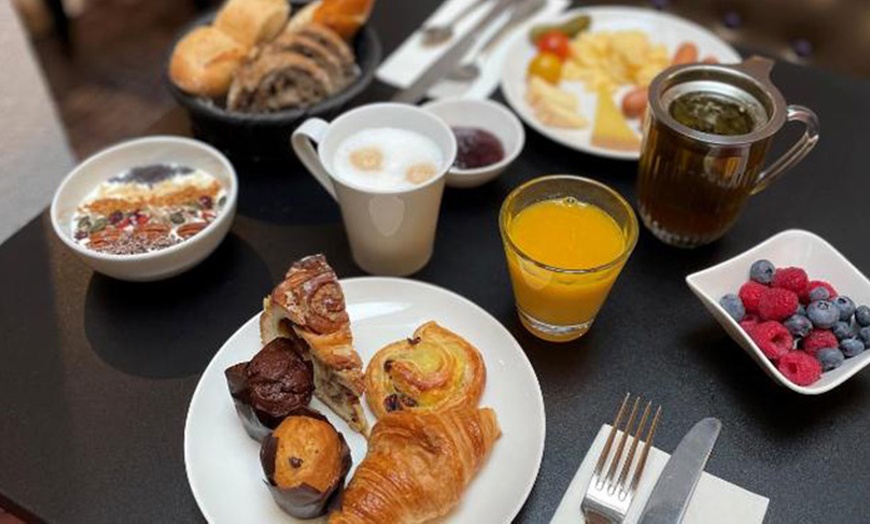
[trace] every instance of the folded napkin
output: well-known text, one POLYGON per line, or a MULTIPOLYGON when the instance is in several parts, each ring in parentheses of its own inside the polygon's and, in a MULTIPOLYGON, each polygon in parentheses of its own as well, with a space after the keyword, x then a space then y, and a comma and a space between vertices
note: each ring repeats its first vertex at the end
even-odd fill
MULTIPOLYGON (((422 39, 419 28, 404 43, 385 60, 376 73, 377 79, 401 89, 409 86, 436 60, 468 32, 475 22, 482 18, 491 7, 491 3, 487 2, 465 17, 454 28, 454 36, 450 42, 434 47, 424 47, 421 43, 422 39)), ((531 26, 543 20, 554 18, 570 4, 569 0, 547 0, 546 5, 528 20, 514 29, 510 34, 505 36, 482 64, 481 76, 474 82, 454 82, 445 80, 433 86, 429 93, 430 98, 462 97, 467 98, 487 98, 495 89, 499 83, 503 64, 507 48, 517 33, 526 33, 531 26)), ((477 0, 446 0, 421 26, 426 27, 450 20, 467 6, 477 0)), ((510 13, 506 12, 479 36, 466 58, 476 55, 479 48, 506 23, 510 13)))
MULTIPOLYGON (((768 498, 755 494, 719 478, 704 472, 701 477, 693 494, 683 520, 683 524, 750 524, 762 522, 769 502, 768 498)), ((591 479, 594 468, 612 426, 604 425, 599 432, 571 483, 550 523, 574 524, 585 521, 580 510, 580 506, 587 487, 591 479)), ((637 491, 625 523, 634 523, 638 521, 643 507, 670 455, 653 447, 650 451, 644 473, 639 483, 637 491)))

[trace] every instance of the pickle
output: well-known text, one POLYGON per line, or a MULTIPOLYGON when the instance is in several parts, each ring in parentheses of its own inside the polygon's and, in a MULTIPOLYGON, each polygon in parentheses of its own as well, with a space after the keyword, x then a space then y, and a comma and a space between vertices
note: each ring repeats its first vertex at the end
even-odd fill
POLYGON ((578 15, 560 24, 550 24, 534 26, 530 31, 529 37, 532 44, 537 44, 538 40, 544 35, 552 31, 558 31, 570 38, 574 37, 578 34, 588 29, 591 21, 589 15, 578 15))

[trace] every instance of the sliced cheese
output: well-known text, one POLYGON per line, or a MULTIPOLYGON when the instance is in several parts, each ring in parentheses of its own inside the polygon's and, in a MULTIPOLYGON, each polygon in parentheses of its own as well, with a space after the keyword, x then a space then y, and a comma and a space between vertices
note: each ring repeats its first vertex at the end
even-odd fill
POLYGON ((602 148, 623 151, 638 151, 641 143, 640 138, 631 128, 619 109, 616 105, 610 92, 601 88, 598 92, 598 102, 591 140, 591 144, 602 148))
POLYGON ((570 110, 576 110, 578 106, 577 98, 572 94, 561 89, 536 76, 530 76, 526 98, 530 105, 534 105, 542 99, 546 100, 570 110))
POLYGON ((537 119, 542 123, 549 126, 560 128, 577 129, 588 127, 588 121, 580 114, 572 110, 546 100, 542 100, 533 105, 537 119))

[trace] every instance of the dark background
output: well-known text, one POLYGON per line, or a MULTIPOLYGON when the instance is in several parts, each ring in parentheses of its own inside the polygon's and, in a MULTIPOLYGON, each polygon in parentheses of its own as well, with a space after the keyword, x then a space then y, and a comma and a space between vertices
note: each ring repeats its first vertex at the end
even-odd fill
MULTIPOLYGON (((801 396, 774 384, 701 307, 683 281, 687 274, 723 260, 786 228, 805 228, 826 238, 860 269, 870 265, 866 233, 868 182, 864 158, 870 127, 870 86, 867 82, 781 62, 773 78, 788 100, 817 110, 823 126, 817 150, 784 179, 754 199, 732 232, 719 243, 687 252, 666 247, 643 230, 636 249, 592 331, 580 341, 562 345, 545 344, 527 334, 517 321, 497 228, 497 209, 508 192, 521 182, 543 174, 566 173, 588 176, 611 185, 634 203, 635 163, 601 159, 564 149, 529 130, 524 153, 499 180, 474 190, 446 190, 433 261, 415 277, 454 290, 482 306, 506 325, 526 351, 540 379, 547 413, 547 440, 540 474, 518 522, 546 522, 551 517, 593 438, 627 390, 663 404, 664 419, 656 438, 657 446, 670 452, 693 423, 708 415, 720 418, 725 425, 706 471, 770 498, 767 522, 870 522, 870 445, 866 442, 870 409, 870 375, 864 371, 830 393, 816 397, 801 396)), ((342 277, 362 274, 351 261, 338 213, 330 199, 300 165, 237 165, 241 186, 238 217, 227 239, 207 261, 180 277, 153 284, 128 284, 94 274, 55 239, 44 213, 0 248, 0 499, 22 517, 68 522, 177 522, 202 520, 186 481, 182 443, 187 406, 202 370, 223 342, 259 309, 260 301, 294 258, 323 251, 342 277)), ((381 1, 372 19, 388 53, 430 14, 438 1, 381 1)), ((385 99, 392 90, 375 84, 359 102, 385 99)))

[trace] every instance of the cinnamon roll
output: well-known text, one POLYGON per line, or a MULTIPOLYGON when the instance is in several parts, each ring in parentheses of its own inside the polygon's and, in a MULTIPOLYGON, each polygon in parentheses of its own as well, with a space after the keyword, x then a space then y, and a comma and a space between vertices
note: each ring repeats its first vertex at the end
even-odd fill
POLYGON ((323 255, 314 255, 302 259, 293 264, 282 281, 264 301, 264 310, 260 320, 262 342, 267 343, 277 337, 287 337, 303 340, 305 349, 304 356, 313 363, 314 373, 315 395, 356 430, 364 434, 368 434, 368 425, 359 400, 365 389, 362 362, 354 348, 349 318, 346 311, 344 296, 336 275, 323 255))

